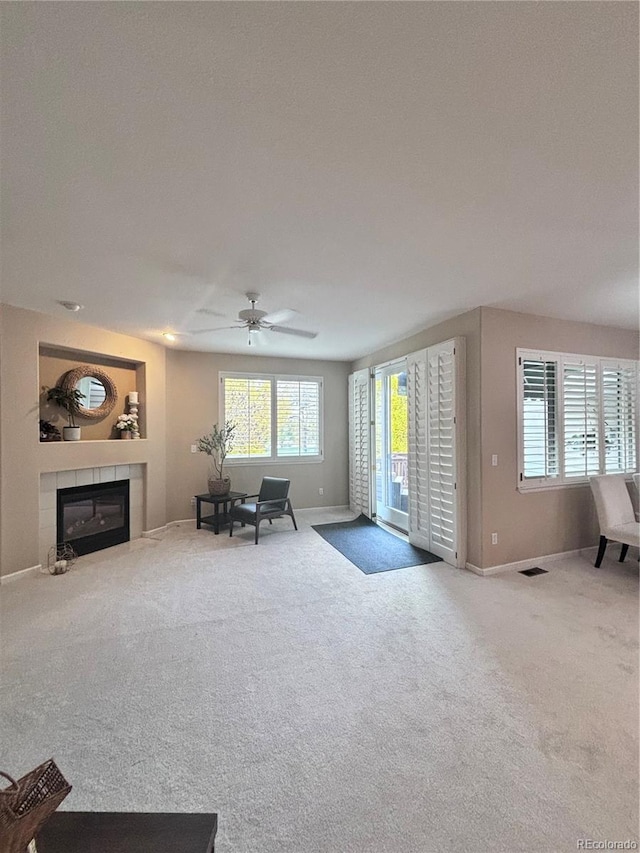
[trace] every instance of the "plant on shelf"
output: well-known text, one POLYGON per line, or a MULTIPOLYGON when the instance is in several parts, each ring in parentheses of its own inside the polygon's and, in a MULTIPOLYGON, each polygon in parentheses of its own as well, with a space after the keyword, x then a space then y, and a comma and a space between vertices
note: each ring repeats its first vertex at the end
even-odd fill
POLYGON ((222 427, 214 425, 211 432, 197 440, 197 450, 206 454, 211 458, 210 470, 208 480, 208 489, 210 494, 220 496, 228 494, 230 490, 230 477, 224 474, 224 462, 233 445, 235 431, 237 426, 234 422, 226 421, 222 427))
POLYGON ((40 441, 48 442, 55 441, 60 441, 62 437, 58 429, 53 424, 46 420, 40 418, 39 423, 39 427, 40 441))
POLYGON ((64 440, 80 440, 80 427, 77 426, 75 418, 79 413, 79 407, 85 395, 76 388, 67 388, 60 385, 57 385, 49 388, 45 387, 47 402, 53 402, 67 412, 68 425, 63 428, 63 436, 64 440))
POLYGON ((124 439, 131 439, 138 429, 138 425, 137 418, 130 414, 123 414, 118 417, 115 427, 120 433, 120 437, 124 439))

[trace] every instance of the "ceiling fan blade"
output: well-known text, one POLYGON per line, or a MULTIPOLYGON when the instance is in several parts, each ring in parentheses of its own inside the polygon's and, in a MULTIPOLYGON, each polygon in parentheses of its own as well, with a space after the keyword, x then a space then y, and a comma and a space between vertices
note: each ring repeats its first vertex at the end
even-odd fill
POLYGON ((288 321, 298 313, 293 309, 286 308, 268 314, 262 318, 263 321, 271 325, 283 323, 288 321))
POLYGON ((194 330, 190 332, 186 333, 187 334, 195 335, 214 332, 222 330, 233 329, 242 329, 244 326, 233 325, 235 326, 230 326, 202 329, 194 330))
POLYGON ((318 333, 288 327, 272 325, 269 331, 312 339, 316 337, 318 333))
POLYGON ((211 308, 203 307, 197 309, 196 313, 217 317, 224 317, 226 315, 211 308))

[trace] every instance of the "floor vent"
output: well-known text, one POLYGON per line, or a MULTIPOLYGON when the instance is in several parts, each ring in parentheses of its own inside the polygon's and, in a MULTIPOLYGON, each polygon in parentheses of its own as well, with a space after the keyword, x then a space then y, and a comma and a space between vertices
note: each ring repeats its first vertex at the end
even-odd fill
POLYGON ((528 569, 520 571, 520 573, 525 575, 531 577, 541 574, 548 573, 548 570, 543 569, 539 567, 533 567, 528 569))

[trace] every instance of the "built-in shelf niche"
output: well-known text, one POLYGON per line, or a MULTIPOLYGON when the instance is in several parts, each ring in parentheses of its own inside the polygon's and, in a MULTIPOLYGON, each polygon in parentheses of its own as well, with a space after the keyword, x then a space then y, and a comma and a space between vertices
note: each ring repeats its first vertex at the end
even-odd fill
MULTIPOLYGON (((52 422, 62 433, 62 428, 67 422, 65 412, 54 404, 46 403, 42 386, 51 387, 60 382, 65 373, 81 365, 86 365, 98 368, 108 374, 114 383, 117 391, 117 400, 114 409, 101 420, 92 420, 79 416, 76 421, 81 428, 81 442, 108 441, 112 440, 123 441, 115 427, 118 416, 129 411, 127 403, 128 395, 133 391, 137 391, 140 399, 138 414, 141 436, 146 436, 145 387, 145 363, 103 354, 63 347, 42 342, 39 346, 38 373, 38 396, 40 407, 40 418, 52 422)), ((48 446, 58 446, 61 442, 40 442, 48 446)), ((77 442, 63 442, 65 444, 77 444, 77 442)))

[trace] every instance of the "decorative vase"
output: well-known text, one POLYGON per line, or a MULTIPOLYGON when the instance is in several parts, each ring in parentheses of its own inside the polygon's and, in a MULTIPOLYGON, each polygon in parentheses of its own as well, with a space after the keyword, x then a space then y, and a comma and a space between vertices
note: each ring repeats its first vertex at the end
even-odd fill
POLYGON ((121 430, 120 433, 120 438, 123 439, 127 440, 128 439, 132 439, 132 432, 128 430, 121 430))
POLYGON ((81 437, 81 431, 80 427, 65 426, 63 429, 63 439, 66 441, 79 441, 81 437))
POLYGON ((210 495, 220 497, 224 496, 228 494, 231 486, 230 477, 226 475, 221 478, 211 474, 208 478, 208 490, 210 495))

